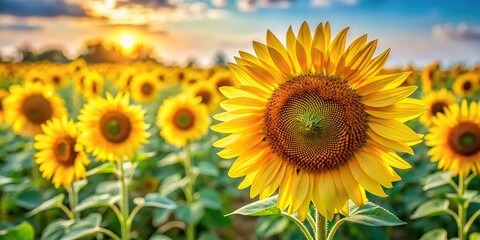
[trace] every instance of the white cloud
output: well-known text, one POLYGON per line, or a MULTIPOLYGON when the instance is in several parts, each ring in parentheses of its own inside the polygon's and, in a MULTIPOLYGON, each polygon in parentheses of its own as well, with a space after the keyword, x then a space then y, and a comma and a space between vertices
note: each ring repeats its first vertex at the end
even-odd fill
POLYGON ((432 32, 435 37, 441 40, 449 41, 453 40, 468 41, 480 41, 480 26, 469 26, 466 22, 461 22, 455 26, 455 25, 451 23, 443 24, 437 24, 432 27, 432 32))
POLYGON ((328 7, 334 4, 338 3, 348 5, 356 5, 358 2, 358 0, 311 0, 311 5, 318 7, 328 7))
POLYGON ((227 1, 228 0, 211 0, 212 5, 216 7, 224 7, 226 5, 227 1))

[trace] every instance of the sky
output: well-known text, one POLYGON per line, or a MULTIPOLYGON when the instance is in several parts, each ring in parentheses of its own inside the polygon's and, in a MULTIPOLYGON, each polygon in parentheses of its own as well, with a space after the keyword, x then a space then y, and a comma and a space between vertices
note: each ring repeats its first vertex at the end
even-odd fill
POLYGON ((480 63, 480 5, 477 0, 276 0, 100 0, 0 0, 0 54, 14 56, 16 48, 27 44, 37 50, 46 49, 53 46, 62 48, 72 58, 81 54, 85 41, 101 38, 110 41, 119 41, 125 39, 142 42, 155 48, 155 56, 168 64, 184 64, 190 59, 196 59, 199 64, 206 66, 212 63, 216 52, 222 52, 231 62, 240 50, 253 53, 252 41, 266 42, 266 33, 268 28, 281 40, 285 42, 286 31, 291 25, 295 33, 305 20, 313 31, 319 23, 328 21, 334 34, 349 26, 348 43, 367 33, 370 40, 378 39, 377 55, 390 47, 391 53, 387 66, 406 66, 409 62, 421 67, 435 60, 441 60, 442 66, 449 67, 459 62, 469 65, 480 63))

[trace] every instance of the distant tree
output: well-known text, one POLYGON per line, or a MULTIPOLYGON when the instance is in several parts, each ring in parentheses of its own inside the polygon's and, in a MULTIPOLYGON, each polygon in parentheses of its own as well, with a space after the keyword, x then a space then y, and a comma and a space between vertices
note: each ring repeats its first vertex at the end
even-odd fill
POLYGON ((92 40, 85 43, 85 48, 83 53, 78 58, 82 58, 89 63, 122 63, 136 61, 143 61, 154 60, 153 56, 153 52, 152 48, 143 44, 137 44, 131 52, 127 54, 125 53, 120 45, 113 43, 107 43, 101 39, 92 40))
POLYGON ((215 65, 219 65, 226 66, 227 64, 227 62, 226 57, 224 53, 220 51, 219 51, 215 54, 214 61, 215 65))
POLYGON ((38 53, 32 50, 31 46, 27 43, 25 43, 25 44, 17 48, 17 51, 21 57, 21 61, 24 62, 31 62, 44 61, 57 62, 62 63, 70 61, 65 55, 63 51, 54 47, 52 47, 43 51, 38 52, 38 53))

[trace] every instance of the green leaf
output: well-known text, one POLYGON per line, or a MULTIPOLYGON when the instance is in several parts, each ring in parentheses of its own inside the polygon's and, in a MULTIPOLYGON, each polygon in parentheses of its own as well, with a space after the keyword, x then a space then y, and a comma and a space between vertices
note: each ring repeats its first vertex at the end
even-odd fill
POLYGON ((180 162, 181 157, 176 153, 170 153, 163 158, 157 162, 157 166, 160 167, 164 167, 170 165, 172 165, 176 163, 180 162))
POLYGON ((43 203, 42 195, 40 189, 36 188, 29 188, 24 191, 20 192, 15 198, 16 202, 17 205, 30 210, 35 208, 39 206, 43 203))
POLYGON ((477 195, 478 197, 478 191, 466 191, 463 196, 461 196, 456 193, 447 193, 446 196, 449 199, 454 203, 459 204, 463 204, 468 201, 468 202, 472 202, 477 195))
MULTIPOLYGON (((343 218, 346 221, 352 222, 365 225, 372 226, 394 226, 406 224, 393 214, 387 210, 377 205, 370 202, 366 202, 363 206, 359 208, 355 206, 350 208, 351 212, 350 216, 343 218)), ((354 205, 351 201, 350 204, 354 205)))
POLYGON ((10 178, 0 175, 0 187, 2 187, 2 186, 13 182, 15 181, 11 178, 10 178))
POLYGON ((67 227, 71 225, 75 221, 71 220, 69 220, 59 219, 54 221, 47 225, 47 226, 44 230, 41 237, 41 240, 57 240, 61 239, 67 227))
POLYGON ((175 174, 165 178, 161 185, 159 189, 160 194, 164 196, 166 196, 183 187, 188 183, 188 179, 186 178, 182 178, 180 174, 175 174))
POLYGON ((480 233, 478 232, 474 232, 469 235, 469 240, 480 240, 480 233))
POLYGON ((427 216, 433 216, 441 214, 447 212, 448 207, 449 203, 447 199, 433 199, 424 203, 417 208, 415 212, 411 215, 411 219, 415 219, 427 216))
POLYGON ((205 162, 200 162, 198 166, 198 171, 199 169, 200 174, 204 175, 209 176, 217 177, 220 173, 217 166, 216 167, 213 163, 204 161, 205 162))
POLYGON ((222 205, 219 193, 217 191, 210 189, 204 188, 199 191, 200 195, 200 197, 199 201, 204 204, 205 207, 212 209, 219 209, 223 206, 222 205))
POLYGON ((62 237, 62 240, 70 240, 82 238, 88 236, 97 232, 98 228, 100 225, 102 217, 99 213, 93 213, 88 216, 84 218, 79 221, 75 222, 66 229, 65 232, 62 237))
POLYGON ((478 195, 474 197, 471 202, 474 203, 480 203, 480 195, 478 195))
POLYGON ((278 209, 277 204, 277 196, 273 196, 262 200, 256 201, 240 208, 231 213, 230 213, 225 216, 229 216, 234 214, 238 214, 248 216, 261 216, 276 215, 281 213, 280 209, 278 209))
POLYGON ((171 238, 165 235, 161 234, 157 234, 153 236, 148 240, 171 240, 171 238))
POLYGON ((120 198, 120 196, 118 195, 113 196, 109 194, 103 194, 99 195, 94 195, 87 198, 77 205, 77 211, 82 211, 86 209, 98 207, 107 206, 111 206, 117 202, 120 198))
POLYGON ((280 234, 286 230, 289 224, 289 220, 287 218, 280 216, 270 216, 268 217, 264 217, 260 218, 257 224, 256 230, 255 231, 257 235, 263 238, 268 238, 280 234))
POLYGON ((423 235, 422 236, 419 240, 447 240, 447 231, 444 229, 438 228, 440 229, 435 229, 428 232, 423 235))
POLYGON ((208 232, 209 233, 204 233, 199 236, 198 240, 220 240, 220 238, 216 235, 214 233, 208 232))
POLYGON ((142 205, 145 207, 154 207, 158 208, 169 209, 171 210, 176 208, 177 204, 173 201, 168 198, 161 195, 157 193, 150 193, 145 196, 145 198, 136 198, 134 202, 138 204, 136 205, 142 205))
POLYGON ((118 195, 119 195, 119 185, 118 181, 113 180, 111 181, 105 181, 98 183, 98 184, 95 191, 97 195, 98 194, 109 194, 113 196, 118 195))
POLYGON ((111 162, 107 162, 86 172, 86 175, 89 176, 106 173, 116 173, 116 168, 115 164, 111 162))
POLYGON ((188 224, 195 224, 199 222, 204 215, 205 211, 202 204, 199 202, 195 202, 190 205, 191 206, 183 205, 179 205, 175 211, 175 215, 178 219, 187 223, 188 224))
POLYGON ((64 196, 64 194, 60 194, 46 201, 36 208, 25 214, 25 215, 27 218, 37 214, 42 211, 58 207, 63 204, 64 196))
POLYGON ((445 185, 449 183, 453 176, 453 174, 449 172, 445 172, 441 171, 430 175, 423 179, 423 189, 424 191, 441 186, 445 185))
POLYGON ((20 224, 0 231, 0 239, 5 240, 20 240, 18 239, 25 240, 33 240, 35 235, 34 230, 32 226, 29 222, 25 221, 20 224))

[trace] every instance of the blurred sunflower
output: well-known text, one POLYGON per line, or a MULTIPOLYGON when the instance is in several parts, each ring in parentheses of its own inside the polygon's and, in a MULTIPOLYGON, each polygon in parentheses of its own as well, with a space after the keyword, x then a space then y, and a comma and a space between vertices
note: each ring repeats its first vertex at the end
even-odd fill
POLYGON ((119 81, 117 81, 115 82, 118 89, 125 92, 129 91, 134 78, 137 74, 136 70, 133 68, 126 68, 121 74, 119 81))
POLYGON ((88 102, 80 112, 79 119, 79 127, 82 132, 79 140, 86 146, 86 150, 91 153, 99 160, 111 160, 109 161, 124 160, 121 158, 131 158, 143 144, 147 143, 150 134, 146 132, 148 125, 144 123, 145 110, 139 105, 129 105, 129 95, 118 93, 115 98, 108 92, 105 98, 98 98, 88 102))
POLYGON ((157 115, 157 124, 160 128, 160 135, 168 142, 178 147, 185 146, 190 141, 196 140, 206 133, 210 124, 207 108, 201 104, 201 98, 193 98, 189 95, 183 94, 165 100, 159 109, 157 115))
POLYGON ((152 71, 152 74, 159 84, 162 84, 166 83, 167 77, 167 70, 163 69, 164 68, 159 68, 157 67, 158 68, 154 68, 156 69, 152 71))
POLYGON ((445 89, 441 89, 440 91, 434 91, 427 94, 422 99, 424 103, 428 110, 421 116, 420 121, 426 126, 431 126, 431 119, 439 113, 444 113, 446 108, 450 105, 456 103, 456 98, 452 93, 445 89))
POLYGON ((48 82, 55 87, 60 87, 64 85, 65 83, 65 79, 62 73, 58 72, 58 68, 55 68, 54 72, 50 72, 49 77, 49 81, 48 82))
POLYGON ((468 106, 466 100, 462 100, 461 107, 457 104, 452 105, 442 114, 437 115, 433 120, 433 125, 426 137, 426 145, 431 147, 428 153, 431 157, 431 161, 438 162, 438 169, 452 172, 456 175, 459 174, 464 176, 468 176, 472 172, 476 174, 480 173, 480 104, 473 102, 468 106))
POLYGON ((393 150, 414 153, 409 146, 420 140, 420 136, 401 122, 419 116, 425 109, 421 101, 408 98, 418 87, 398 87, 408 76, 409 72, 384 75, 378 75, 388 57, 389 49, 372 59, 377 43, 377 39, 368 43, 366 34, 357 39, 344 51, 348 28, 341 31, 331 42, 330 23, 318 25, 313 36, 307 23, 303 23, 296 38, 290 26, 287 34, 286 49, 272 32, 267 31, 267 45, 257 42, 252 43, 258 57, 241 51, 236 64, 229 64, 230 69, 241 84, 237 87, 221 87, 220 91, 229 99, 220 104, 226 112, 218 114, 213 118, 224 122, 211 127, 214 131, 231 134, 213 144, 224 149, 217 154, 225 159, 238 157, 229 170, 229 177, 245 177, 239 188, 251 186, 250 193, 251 198, 260 195, 261 199, 270 196, 278 189, 278 207, 282 210, 288 209, 289 213, 297 212, 302 221, 306 218, 312 200, 320 214, 331 220, 336 212, 348 215, 348 200, 352 199, 358 207, 367 202, 366 191, 381 197, 387 196, 382 187, 392 188, 392 182, 401 180, 392 167, 403 169, 410 168, 409 164, 397 155, 393 150))
POLYGON ((31 84, 40 84, 45 85, 49 82, 48 81, 45 77, 44 74, 37 70, 31 70, 27 72, 24 77, 24 83, 31 84))
POLYGON ((421 79, 422 87, 422 91, 426 93, 427 92, 432 91, 433 87, 434 87, 434 83, 436 80, 437 71, 440 69, 439 62, 435 61, 426 66, 422 72, 421 79))
POLYGON ((69 187, 73 182, 86 177, 86 172, 85 167, 89 162, 89 161, 84 151, 84 147, 78 141, 79 132, 76 124, 65 116, 60 119, 56 118, 48 121, 44 124, 42 126, 44 134, 35 135, 35 142, 34 147, 39 150, 35 155, 35 160, 38 165, 39 163, 39 169, 42 173, 42 177, 48 180, 53 177, 52 181, 57 189, 61 184, 65 188, 69 187))
POLYGON ((0 89, 0 123, 4 123, 5 121, 5 110, 3 106, 4 105, 3 103, 4 99, 8 96, 8 92, 6 90, 2 89, 0 89))
POLYGON ((85 99, 92 99, 100 97, 102 97, 103 90, 104 86, 104 82, 103 78, 99 73, 95 71, 90 72, 84 76, 83 83, 84 84, 82 93, 85 99))
POLYGON ((186 75, 182 83, 182 88, 184 89, 188 89, 198 83, 205 82, 206 80, 206 79, 201 73, 194 71, 189 71, 186 75))
POLYGON ((219 88, 225 86, 237 86, 238 84, 238 82, 230 72, 231 71, 223 70, 219 70, 221 71, 217 71, 212 77, 210 81, 213 82, 214 85, 218 92, 219 90, 219 88))
POLYGON ((201 99, 201 104, 204 104, 210 112, 212 112, 216 110, 218 106, 220 99, 218 94, 217 91, 212 83, 213 82, 203 81, 205 82, 198 83, 193 86, 189 89, 189 93, 194 97, 200 97, 201 99))
POLYGON ((37 83, 33 84, 27 83, 23 85, 14 85, 10 87, 10 95, 4 99, 3 104, 5 111, 7 121, 13 125, 14 132, 23 136, 34 135, 42 133, 41 125, 53 118, 59 118, 67 114, 63 100, 50 88, 37 83))
POLYGON ((455 82, 452 87, 455 94, 461 97, 468 97, 472 96, 476 92, 478 88, 479 76, 473 72, 469 72, 461 75, 455 80, 455 82))
POLYGON ((157 96, 158 88, 159 88, 159 84, 156 80, 154 75, 145 73, 134 78, 131 85, 130 90, 132 94, 132 98, 136 101, 144 103, 150 102, 154 100, 157 96))

